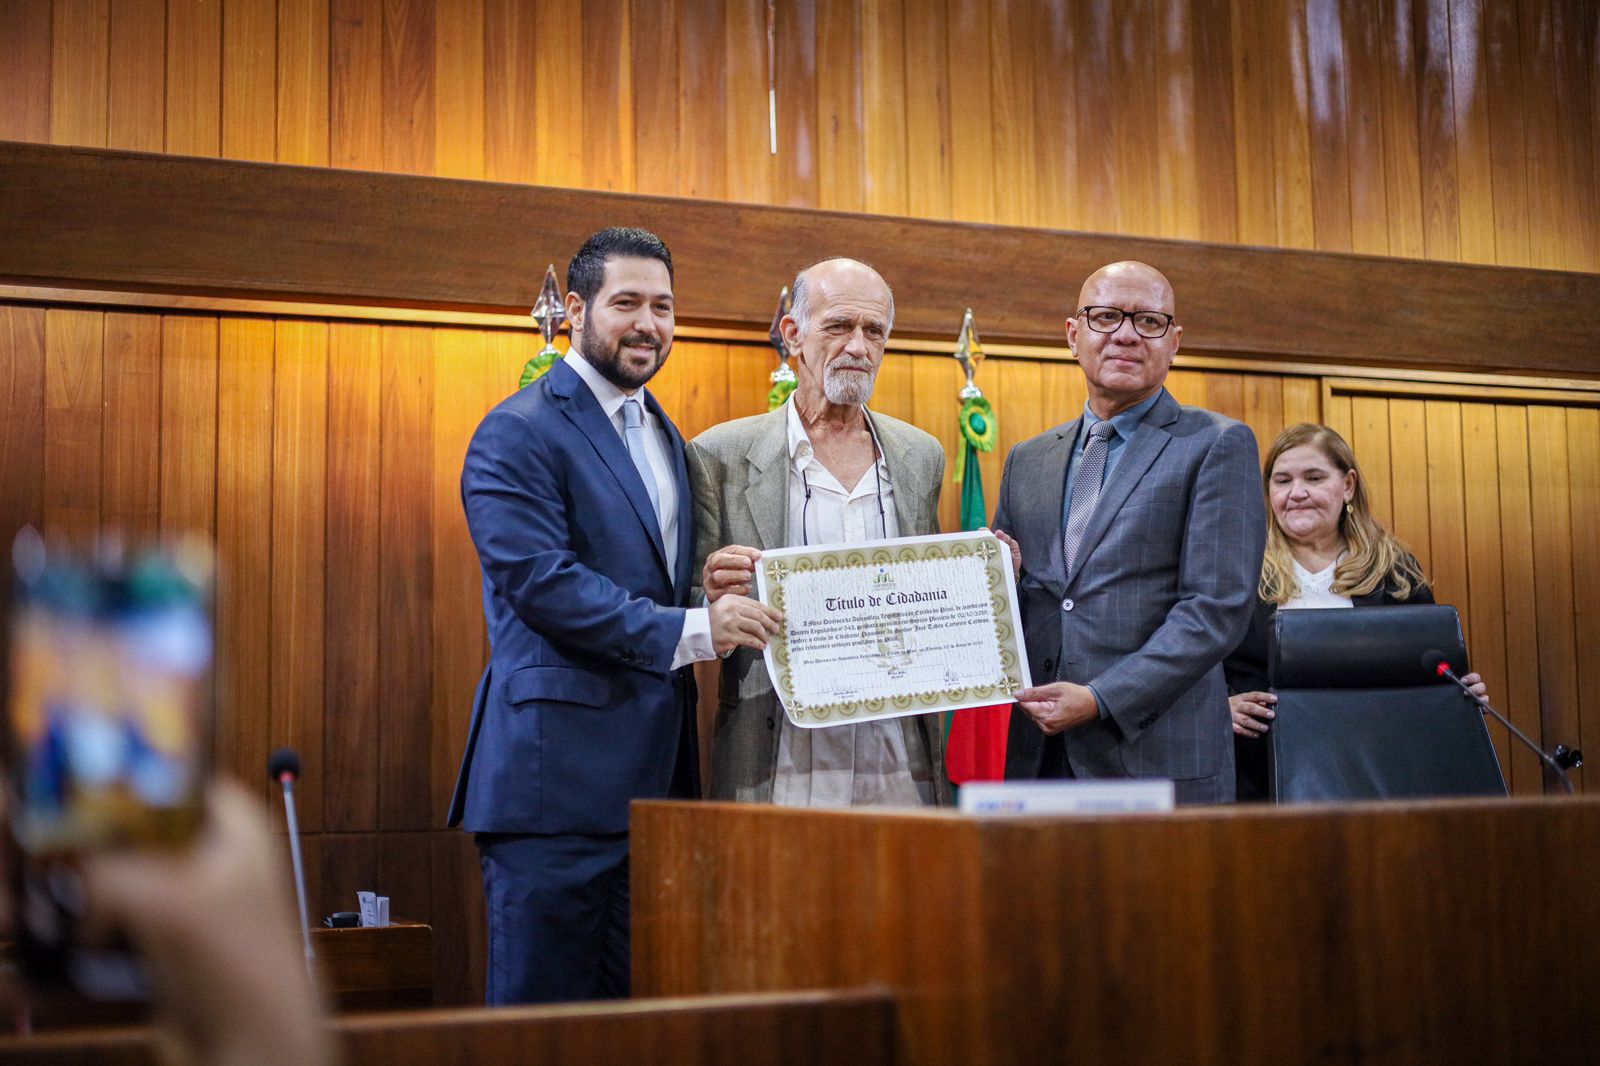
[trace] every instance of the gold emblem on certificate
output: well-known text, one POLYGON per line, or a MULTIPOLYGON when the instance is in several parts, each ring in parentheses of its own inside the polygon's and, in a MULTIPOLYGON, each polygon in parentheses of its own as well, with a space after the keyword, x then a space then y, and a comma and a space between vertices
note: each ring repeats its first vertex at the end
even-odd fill
POLYGON ((1008 550, 989 531, 978 531, 847 545, 765 550, 757 570, 757 596, 785 613, 785 623, 765 654, 769 675, 791 723, 812 728, 1010 702, 1014 692, 1030 683, 1008 550))

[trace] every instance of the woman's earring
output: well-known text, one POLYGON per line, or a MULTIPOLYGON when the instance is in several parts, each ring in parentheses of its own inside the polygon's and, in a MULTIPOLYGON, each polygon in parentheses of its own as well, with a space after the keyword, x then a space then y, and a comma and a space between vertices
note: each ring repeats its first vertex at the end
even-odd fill
POLYGON ((1347 500, 1344 508, 1347 515, 1353 516, 1353 506, 1351 502, 1347 500))

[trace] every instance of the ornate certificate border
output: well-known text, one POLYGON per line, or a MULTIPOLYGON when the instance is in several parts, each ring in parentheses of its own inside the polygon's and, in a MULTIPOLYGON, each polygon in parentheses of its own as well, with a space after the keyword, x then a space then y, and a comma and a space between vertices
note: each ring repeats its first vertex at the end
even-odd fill
POLYGON ((874 570, 881 566, 910 567, 924 561, 977 557, 984 563, 1001 673, 989 682, 965 687, 912 690, 894 697, 848 702, 811 703, 795 693, 787 642, 789 637, 787 622, 768 646, 765 656, 769 675, 788 718, 797 726, 811 728, 1011 702, 1012 694, 1031 682, 1008 551, 990 531, 979 531, 810 548, 793 548, 764 551, 757 575, 757 595, 765 602, 785 610, 786 582, 795 575, 818 570, 855 569, 874 570))

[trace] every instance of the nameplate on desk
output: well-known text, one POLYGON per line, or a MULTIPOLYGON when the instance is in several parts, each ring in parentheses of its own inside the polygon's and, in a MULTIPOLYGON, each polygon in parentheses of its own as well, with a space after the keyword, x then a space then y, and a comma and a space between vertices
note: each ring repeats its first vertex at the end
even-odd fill
POLYGON ((960 813, 984 816, 1008 816, 1074 814, 1153 813, 1174 810, 1175 790, 1172 780, 1151 779, 1147 780, 1101 780, 1002 782, 978 782, 962 785, 959 790, 960 813))

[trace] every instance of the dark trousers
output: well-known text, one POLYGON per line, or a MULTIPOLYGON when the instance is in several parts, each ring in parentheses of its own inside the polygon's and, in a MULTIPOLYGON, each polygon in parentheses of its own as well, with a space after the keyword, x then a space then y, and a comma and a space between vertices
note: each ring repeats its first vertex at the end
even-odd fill
POLYGON ((627 997, 630 985, 629 921, 630 917, 628 835, 535 835, 476 834, 486 896, 488 928, 487 1004, 502 1005, 627 997))

